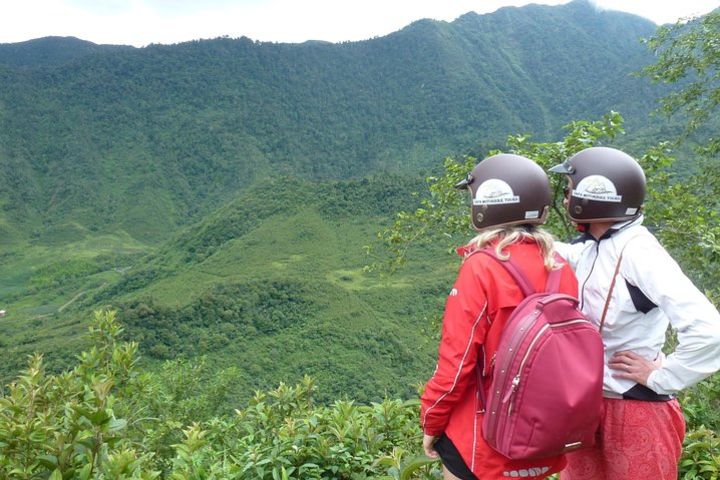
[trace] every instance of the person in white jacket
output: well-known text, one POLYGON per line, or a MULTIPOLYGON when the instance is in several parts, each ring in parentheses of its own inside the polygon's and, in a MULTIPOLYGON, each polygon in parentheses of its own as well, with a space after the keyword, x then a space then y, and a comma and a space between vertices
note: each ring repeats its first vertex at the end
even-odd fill
POLYGON ((568 466, 561 475, 562 480, 675 480, 685 431, 685 424, 675 394, 720 370, 720 314, 708 299, 697 289, 650 231, 643 226, 642 206, 645 195, 645 176, 639 164, 630 156, 618 150, 605 147, 592 147, 578 153, 549 171, 567 175, 566 205, 568 216, 584 234, 572 244, 556 243, 556 248, 574 268, 579 284, 579 301, 583 313, 600 328, 605 346, 604 411, 597 443, 594 448, 568 454, 568 466), (677 332, 677 347, 666 358, 662 352, 668 324, 677 332))

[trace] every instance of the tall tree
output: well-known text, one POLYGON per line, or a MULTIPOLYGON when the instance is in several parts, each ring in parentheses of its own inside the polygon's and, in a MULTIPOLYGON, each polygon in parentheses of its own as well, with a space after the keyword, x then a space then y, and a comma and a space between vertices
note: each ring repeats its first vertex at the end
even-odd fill
MULTIPOLYGON (((663 110, 669 114, 682 113, 688 116, 685 132, 685 136, 692 134, 708 122, 720 103, 720 10, 716 10, 702 17, 659 28, 655 35, 647 43, 657 58, 657 62, 643 70, 643 74, 649 77, 654 81, 680 85, 679 89, 674 91, 663 98, 661 102, 663 110)), ((703 150, 711 155, 720 152, 720 138, 712 137, 706 140, 703 150)))

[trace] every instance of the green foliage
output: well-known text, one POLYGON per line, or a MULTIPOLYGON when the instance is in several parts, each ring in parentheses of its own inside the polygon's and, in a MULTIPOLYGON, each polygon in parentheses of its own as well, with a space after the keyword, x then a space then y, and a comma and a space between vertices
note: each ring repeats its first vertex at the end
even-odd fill
POLYGON ((300 283, 258 281, 236 285, 230 284, 220 285, 205 294, 195 302, 180 309, 170 309, 155 305, 151 298, 138 300, 122 306, 121 319, 128 327, 131 338, 137 339, 151 356, 162 359, 172 358, 182 354, 191 355, 221 348, 231 342, 240 340, 251 341, 259 335, 269 335, 291 326, 303 324, 312 313, 312 305, 306 298, 306 286, 300 283))
POLYGON ((683 457, 680 462, 678 478, 684 480, 717 480, 720 476, 720 438, 718 438, 717 431, 701 425, 695 430, 691 430, 687 433, 683 447, 683 457))
MULTIPOLYGON (((56 288, 51 281, 34 295, 2 306, 13 314, 2 321, 9 360, 0 366, 0 378, 10 379, 22 368, 24 356, 34 351, 43 351, 50 372, 69 367, 74 353, 85 347, 80 340, 83 329, 82 312, 98 308, 116 308, 126 327, 125 337, 140 343, 147 367, 160 370, 163 359, 186 361, 200 354, 207 358, 200 383, 209 387, 216 381, 212 372, 226 372, 228 390, 214 412, 229 412, 237 402, 247 402, 254 389, 267 390, 282 381, 294 383, 307 373, 313 376, 320 386, 319 401, 328 402, 347 394, 359 402, 379 401, 386 396, 408 395, 423 372, 432 369, 431 353, 436 347, 425 339, 426 318, 441 309, 450 272, 435 247, 418 253, 430 262, 409 269, 392 279, 364 273, 363 243, 396 210, 417 200, 411 194, 422 186, 421 177, 387 174, 349 181, 310 182, 288 177, 291 190, 278 180, 249 189, 211 215, 185 229, 148 256, 93 258, 102 272, 65 280, 56 288), (31 302, 47 302, 39 312, 31 302)), ((78 260, 92 258, 79 245, 78 260)), ((29 277, 47 269, 30 269, 29 277)), ((54 276, 64 275, 59 268, 51 270, 54 276)))
POLYGON ((720 476, 720 438, 717 434, 720 430, 720 375, 716 374, 691 388, 682 392, 679 398, 687 423, 687 432, 683 447, 683 456, 679 466, 679 478, 685 480, 717 480, 720 476))
POLYGON ((41 356, 35 356, 30 359, 28 369, 13 382, 0 400, 0 477, 11 479, 50 478, 55 479, 86 479, 95 478, 150 479, 156 476, 151 472, 139 472, 149 458, 138 453, 123 438, 128 421, 116 417, 114 412, 115 400, 113 390, 122 387, 132 380, 137 345, 132 343, 120 344, 115 341, 122 330, 115 321, 113 312, 98 312, 90 330, 96 345, 79 357, 79 364, 71 371, 51 376, 45 374, 41 356))
POLYGON ((710 428, 715 428, 720 425, 720 376, 715 375, 707 379, 696 386, 683 392, 680 398, 683 408, 689 429, 694 430, 706 426, 710 428))
MULTIPOLYGON (((218 414, 216 407, 220 404, 230 378, 223 372, 208 371, 205 362, 173 361, 165 364, 161 373, 141 372, 137 367, 137 344, 118 341, 123 331, 113 312, 97 312, 91 330, 92 347, 79 356, 76 368, 56 375, 45 374, 40 356, 31 357, 28 368, 0 396, 0 477, 10 479, 92 479, 97 480, 206 479, 386 479, 440 479, 439 464, 420 455, 422 435, 419 425, 419 402, 387 399, 363 405, 350 400, 337 400, 327 404, 315 403, 316 383, 307 376, 295 386, 282 385, 265 393, 256 392, 245 406, 240 406, 231 414, 218 414), (202 384, 199 379, 208 375, 215 376, 214 384, 202 384)), ((689 421, 679 479, 717 479, 720 442, 715 433, 720 425, 717 418, 718 382, 709 381, 686 393, 682 400, 689 421)))
POLYGON ((99 271, 102 267, 95 262, 79 259, 71 259, 56 262, 46 265, 37 270, 29 280, 28 285, 31 288, 39 289, 59 286, 63 283, 82 277, 90 275, 99 271))
MULTIPOLYGON (((471 231, 466 192, 457 190, 452 187, 465 177, 477 162, 476 158, 466 157, 459 161, 449 158, 445 159, 443 176, 427 177, 430 198, 421 201, 421 207, 412 212, 401 212, 397 214, 394 224, 378 233, 377 237, 384 251, 390 253, 386 265, 393 269, 405 262, 407 249, 415 243, 440 241, 449 248, 456 247, 468 240, 471 231)), ((579 150, 611 140, 623 132, 623 118, 616 112, 611 112, 598 121, 575 121, 564 127, 568 132, 563 140, 556 142, 530 142, 530 135, 516 135, 508 137, 506 151, 531 158, 545 169, 560 163, 579 150)), ((562 208, 562 178, 552 175, 551 184, 554 192, 553 209, 556 214, 549 217, 548 228, 558 236, 566 237, 572 232, 562 208)), ((663 151, 653 150, 654 156, 648 157, 648 165, 652 162, 665 164, 658 157, 663 151)), ((487 156, 500 152, 490 151, 487 156)))
POLYGON ((226 420, 213 420, 203 428, 197 424, 186 430, 184 442, 179 445, 172 478, 184 478, 176 475, 192 475, 199 471, 212 472, 219 478, 245 478, 268 479, 287 478, 310 479, 333 478, 381 478, 387 471, 388 458, 398 445, 420 442, 419 429, 417 425, 417 404, 390 400, 365 406, 359 406, 350 401, 338 401, 327 407, 314 406, 311 395, 313 388, 312 380, 306 379, 295 387, 282 386, 266 394, 257 393, 246 409, 236 411, 236 417, 226 420))
MULTIPOLYGON (((710 121, 720 102, 720 40, 720 12, 714 11, 700 18, 679 21, 675 25, 662 26, 648 42, 649 47, 657 57, 656 63, 645 68, 642 73, 656 82, 677 84, 682 88, 669 94, 662 99, 662 109, 669 114, 682 113, 688 118, 684 134, 689 135, 710 121)), ((708 138, 705 147, 706 153, 717 154, 720 150, 720 138, 708 138)))
POLYGON ((718 213, 720 186, 718 179, 718 166, 706 161, 698 174, 679 181, 664 180, 662 189, 655 188, 651 189, 650 219, 657 227, 656 233, 664 245, 672 251, 673 255, 683 267, 699 285, 707 290, 709 295, 717 298, 720 273, 716 267, 717 263, 720 259, 720 217, 718 213))
POLYGON ((323 479, 400 478, 400 470, 409 457, 420 449, 419 406, 417 401, 386 400, 361 406, 350 400, 340 400, 326 406, 315 404, 313 397, 316 387, 310 377, 293 387, 282 384, 268 393, 257 392, 247 406, 236 410, 233 415, 216 417, 210 408, 221 393, 211 388, 195 399, 190 398, 199 391, 191 385, 201 365, 168 363, 166 373, 159 377, 136 371, 137 345, 118 342, 122 330, 113 312, 97 312, 91 331, 94 345, 78 357, 80 362, 74 369, 57 375, 45 375, 40 357, 32 357, 27 368, 0 398, 0 477, 11 479, 201 479, 323 479))
POLYGON ((545 138, 553 137, 570 118, 591 116, 620 107, 635 125, 643 125, 657 93, 627 74, 652 60, 637 38, 652 33, 655 25, 640 17, 596 10, 585 0, 554 7, 534 6, 481 15, 470 13, 450 23, 423 20, 387 36, 361 42, 285 44, 226 38, 140 48, 100 46, 74 39, 51 38, 0 47, 0 167, 2 215, 19 236, 43 244, 63 244, 90 234, 124 231, 144 243, 157 244, 181 227, 209 213, 252 184, 292 176, 316 179, 357 177, 384 171, 412 172, 431 166, 438 156, 467 149, 477 142, 493 142, 512 131, 532 131, 545 138))

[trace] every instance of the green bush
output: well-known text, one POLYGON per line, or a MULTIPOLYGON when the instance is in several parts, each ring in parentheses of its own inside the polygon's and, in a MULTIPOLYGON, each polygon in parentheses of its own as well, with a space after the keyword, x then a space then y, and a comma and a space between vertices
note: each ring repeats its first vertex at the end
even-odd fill
MULTIPOLYGON (((345 398, 324 406, 313 401, 317 387, 309 376, 296 386, 282 385, 268 393, 256 392, 248 404, 231 414, 219 415, 219 406, 224 404, 229 382, 238 373, 231 369, 212 373, 203 361, 178 360, 167 362, 158 373, 141 372, 137 367, 137 344, 117 341, 122 332, 114 312, 97 312, 90 330, 94 345, 79 356, 76 368, 56 375, 46 375, 40 355, 30 358, 27 369, 4 391, 0 401, 0 478, 65 480, 228 479, 440 479, 439 464, 422 456, 418 400, 391 399, 363 405, 345 398)), ((685 393, 682 400, 688 419, 688 432, 679 471, 682 479, 717 479, 720 468, 720 444, 717 402, 720 384, 715 376, 685 393)))
MULTIPOLYGON (((206 374, 204 362, 172 361, 158 374, 137 371, 137 344, 117 341, 122 331, 113 312, 97 312, 91 330, 94 346, 80 355, 76 368, 57 375, 45 375, 41 356, 31 357, 27 370, 12 383, 0 400, 0 478, 16 479, 244 479, 399 478, 404 462, 419 452, 421 439, 417 401, 388 400, 361 406, 350 400, 339 400, 327 406, 313 403, 314 381, 307 377, 297 386, 283 385, 267 393, 257 392, 249 404, 232 415, 214 416, 232 372, 220 372, 214 382, 198 382, 206 374)), ((419 468, 419 474, 429 478, 431 465, 419 468)))
POLYGON ((45 375, 41 356, 32 356, 26 371, 10 384, 0 401, 0 478, 17 479, 103 479, 107 478, 150 479, 158 476, 150 469, 145 469, 151 459, 126 440, 127 421, 116 417, 113 391, 132 381, 137 345, 132 343, 119 344, 115 341, 121 330, 111 312, 98 312, 90 331, 95 344, 90 350, 81 354, 77 367, 70 371, 56 375, 45 375))

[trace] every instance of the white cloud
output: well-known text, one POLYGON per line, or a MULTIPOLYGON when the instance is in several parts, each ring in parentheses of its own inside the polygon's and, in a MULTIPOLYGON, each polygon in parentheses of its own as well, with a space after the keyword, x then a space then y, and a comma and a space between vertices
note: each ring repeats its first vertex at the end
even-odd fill
POLYGON ((658 24, 671 23, 675 23, 678 19, 701 15, 707 13, 720 6, 717 0, 688 0, 678 1, 656 0, 596 0, 595 3, 602 8, 612 10, 618 10, 636 14, 648 18, 658 24))
MULTIPOLYGON (((487 13, 506 5, 521 6, 530 2, 526 0, 352 0, 44 0, 5 0, 0 18, 0 43, 15 42, 51 35, 74 36, 98 43, 130 44, 140 46, 152 43, 173 43, 200 38, 211 38, 226 35, 233 37, 245 36, 265 41, 300 42, 310 39, 333 41, 358 40, 384 35, 397 30, 418 19, 427 18, 450 21, 469 11, 487 13)), ((682 2, 650 0, 597 0, 596 4, 603 8, 627 11, 647 17, 658 23, 675 21, 678 17, 708 12, 718 4, 707 0, 686 0, 682 2)), ((539 0, 534 3, 559 4, 568 0, 539 0)))

